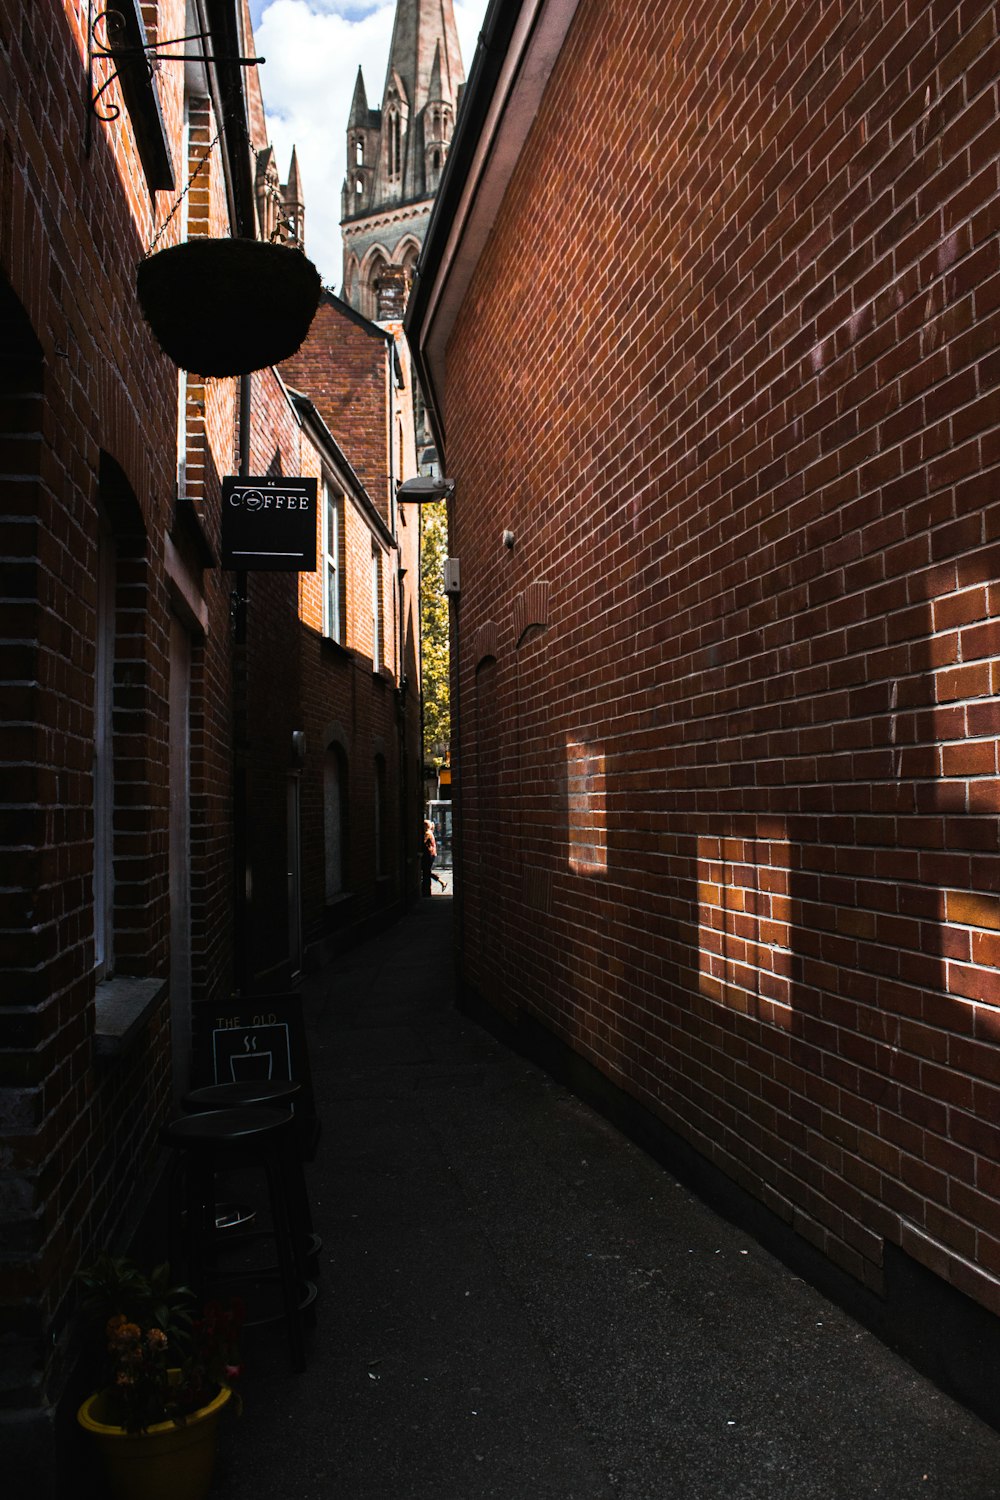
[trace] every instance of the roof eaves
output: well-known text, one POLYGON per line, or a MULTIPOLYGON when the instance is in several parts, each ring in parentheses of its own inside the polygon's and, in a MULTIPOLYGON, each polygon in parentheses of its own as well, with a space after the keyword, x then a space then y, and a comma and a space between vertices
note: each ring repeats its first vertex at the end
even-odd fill
POLYGON ((394 548, 397 544, 385 522, 356 472, 311 399, 304 393, 291 387, 286 387, 289 398, 304 424, 308 426, 321 452, 336 469, 372 528, 389 548, 394 548))
POLYGON ((391 345, 395 342, 393 334, 366 317, 328 288, 324 287, 321 292, 320 300, 325 301, 336 311, 371 336, 391 345))
POLYGON ((580 0, 490 0, 445 167, 431 215, 404 324, 426 401, 428 414, 439 450, 445 450, 445 431, 439 403, 444 381, 444 352, 450 332, 529 133, 546 86, 576 12, 580 0))

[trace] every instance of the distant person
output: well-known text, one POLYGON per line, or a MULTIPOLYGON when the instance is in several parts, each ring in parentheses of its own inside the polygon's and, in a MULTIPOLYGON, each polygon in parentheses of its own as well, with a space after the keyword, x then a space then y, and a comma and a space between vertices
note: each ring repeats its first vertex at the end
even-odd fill
POLYGON ((445 881, 433 873, 433 867, 437 854, 437 845, 434 824, 430 819, 424 819, 424 826, 422 856, 422 896, 428 896, 432 895, 432 878, 441 889, 445 889, 445 881))

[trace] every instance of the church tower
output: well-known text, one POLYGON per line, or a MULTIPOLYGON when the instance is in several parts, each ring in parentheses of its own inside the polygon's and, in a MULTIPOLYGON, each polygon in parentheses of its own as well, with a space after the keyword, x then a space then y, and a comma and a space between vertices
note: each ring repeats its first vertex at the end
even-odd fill
POLYGON ((305 211, 296 150, 293 145, 288 181, 281 185, 273 148, 269 145, 256 152, 255 189, 261 238, 272 241, 276 240, 304 248, 304 223, 305 211))
POLYGON ((347 129, 347 172, 342 193, 343 297, 353 308, 375 321, 401 320, 417 259, 453 133, 464 77, 452 0, 397 0, 392 41, 380 109, 369 109, 363 76, 359 68, 347 129))

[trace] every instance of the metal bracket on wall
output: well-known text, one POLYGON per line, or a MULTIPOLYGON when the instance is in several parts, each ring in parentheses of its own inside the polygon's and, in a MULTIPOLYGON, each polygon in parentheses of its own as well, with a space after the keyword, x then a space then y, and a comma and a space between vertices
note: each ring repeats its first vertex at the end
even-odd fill
POLYGON ((218 57, 204 53, 162 53, 161 49, 196 41, 207 42, 211 40, 210 33, 203 31, 153 44, 147 43, 137 17, 130 28, 128 13, 113 9, 105 9, 92 15, 88 40, 88 89, 91 115, 106 123, 118 118, 121 112, 117 104, 101 105, 102 96, 123 70, 141 61, 145 64, 150 80, 164 62, 196 62, 207 63, 224 62, 245 67, 265 63, 265 57, 218 57), (114 69, 95 92, 94 64, 97 59, 110 59, 114 64, 114 69), (97 29, 103 23, 105 41, 100 40, 97 29))

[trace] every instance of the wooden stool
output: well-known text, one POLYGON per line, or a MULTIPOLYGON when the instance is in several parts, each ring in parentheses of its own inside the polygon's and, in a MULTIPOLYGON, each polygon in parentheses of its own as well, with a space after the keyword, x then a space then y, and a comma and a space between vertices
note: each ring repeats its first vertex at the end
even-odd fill
POLYGON ((186 1257, 190 1279, 199 1295, 208 1295, 214 1283, 250 1277, 259 1279, 277 1273, 291 1361, 297 1371, 306 1368, 302 1310, 315 1297, 315 1288, 305 1280, 302 1228, 295 1220, 302 1208, 289 1184, 297 1173, 301 1178, 301 1163, 295 1142, 293 1115, 287 1111, 252 1106, 187 1114, 164 1127, 163 1138, 180 1156, 184 1166, 186 1215, 186 1257), (266 1179, 272 1228, 254 1236, 273 1238, 277 1264, 257 1270, 221 1272, 216 1263, 221 1240, 216 1231, 216 1173, 239 1166, 260 1167, 266 1179))

